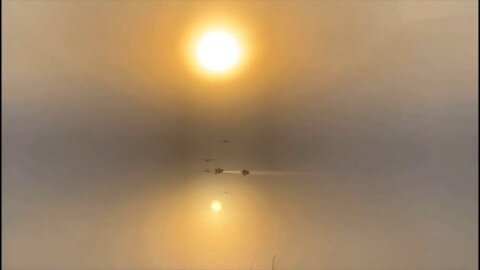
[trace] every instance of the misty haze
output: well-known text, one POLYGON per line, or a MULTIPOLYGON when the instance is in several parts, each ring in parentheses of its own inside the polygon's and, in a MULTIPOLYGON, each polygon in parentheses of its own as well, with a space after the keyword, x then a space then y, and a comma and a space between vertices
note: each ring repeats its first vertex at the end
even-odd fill
POLYGON ((9 270, 277 270, 448 270, 469 270, 478 269, 478 1, 41 1, 2 1, 2 269, 9 270))

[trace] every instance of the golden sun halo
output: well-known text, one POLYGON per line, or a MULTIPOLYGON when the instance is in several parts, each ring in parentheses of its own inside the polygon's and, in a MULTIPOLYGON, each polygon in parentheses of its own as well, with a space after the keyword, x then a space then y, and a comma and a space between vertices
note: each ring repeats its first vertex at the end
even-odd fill
POLYGON ((220 212, 222 209, 222 205, 220 201, 216 200, 215 200, 211 202, 210 207, 211 211, 214 212, 220 212))
POLYGON ((206 70, 213 73, 220 73, 225 72, 233 68, 239 61, 241 54, 241 50, 239 42, 233 34, 224 30, 212 30, 202 35, 198 41, 195 52, 197 60, 202 67, 206 70))

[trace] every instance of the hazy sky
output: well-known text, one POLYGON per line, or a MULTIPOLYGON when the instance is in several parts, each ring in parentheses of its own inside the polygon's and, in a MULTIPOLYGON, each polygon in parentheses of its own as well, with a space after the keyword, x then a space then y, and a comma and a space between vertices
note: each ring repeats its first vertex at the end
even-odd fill
POLYGON ((478 210, 477 127, 478 97, 478 3, 474 1, 320 1, 316 2, 138 1, 2 1, 2 188, 2 269, 249 269, 268 269, 275 253, 277 269, 477 269, 478 210), (212 80, 193 72, 184 47, 192 32, 212 20, 233 24, 247 36, 251 59, 242 71, 222 80, 212 80), (264 175, 209 175, 200 171, 217 165, 230 170, 289 171, 306 174, 264 175), (208 208, 214 198, 223 202, 223 211, 214 215, 208 208), (206 156, 218 159, 214 165, 201 163, 206 156), (226 138, 233 140, 229 145, 218 142, 226 138))

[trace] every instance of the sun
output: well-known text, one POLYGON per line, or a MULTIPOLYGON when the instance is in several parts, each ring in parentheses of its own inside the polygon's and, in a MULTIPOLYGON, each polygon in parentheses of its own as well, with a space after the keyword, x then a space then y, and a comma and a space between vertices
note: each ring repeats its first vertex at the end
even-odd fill
POLYGON ((231 32, 221 29, 214 30, 211 30, 203 34, 198 41, 195 52, 197 60, 202 67, 206 70, 213 73, 222 73, 230 70, 237 65, 241 56, 241 50, 240 45, 236 37, 231 32))
POLYGON ((211 211, 214 212, 220 212, 222 209, 222 205, 220 201, 216 200, 215 200, 211 202, 210 207, 211 211))

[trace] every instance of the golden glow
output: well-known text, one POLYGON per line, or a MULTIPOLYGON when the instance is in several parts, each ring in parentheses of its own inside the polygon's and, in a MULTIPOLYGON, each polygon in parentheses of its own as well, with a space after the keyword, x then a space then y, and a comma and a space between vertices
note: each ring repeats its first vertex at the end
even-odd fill
POLYGON ((211 202, 210 208, 212 212, 220 212, 222 209, 222 205, 220 201, 216 200, 215 200, 211 202))
POLYGON ((179 48, 184 57, 186 66, 201 80, 205 80, 211 83, 225 82, 225 80, 240 80, 243 75, 239 76, 248 70, 256 56, 256 50, 252 47, 255 27, 245 22, 244 18, 235 18, 232 13, 227 16, 221 15, 218 12, 212 11, 192 20, 182 36, 185 37, 179 40, 179 48))
POLYGON ((219 29, 212 30, 202 35, 196 46, 196 51, 195 51, 197 60, 204 69, 210 72, 219 73, 227 71, 233 68, 238 62, 241 55, 241 50, 239 42, 233 34, 227 31, 219 29))

